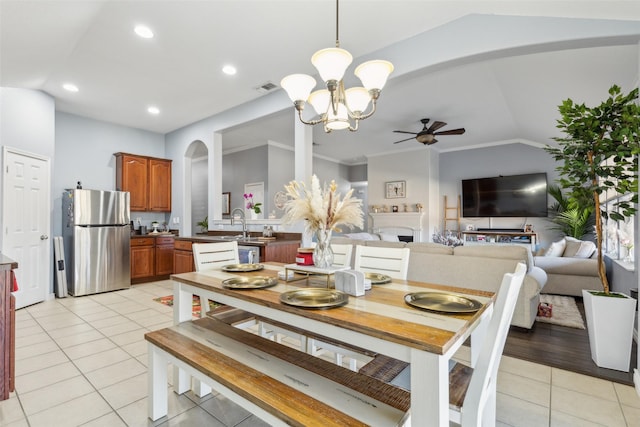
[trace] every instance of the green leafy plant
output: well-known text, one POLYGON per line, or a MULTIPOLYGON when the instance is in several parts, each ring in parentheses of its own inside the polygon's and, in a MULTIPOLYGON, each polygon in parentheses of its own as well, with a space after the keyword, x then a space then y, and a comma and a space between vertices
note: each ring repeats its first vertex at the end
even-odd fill
POLYGON ((593 199, 589 198, 581 201, 571 206, 571 202, 564 194, 560 186, 551 184, 548 188, 548 194, 556 200, 549 208, 551 220, 554 224, 551 229, 557 230, 568 236, 578 239, 582 239, 586 236, 592 233, 595 222, 593 199))
POLYGON ((640 151, 640 107, 637 103, 638 95, 637 88, 625 95, 616 84, 609 89, 609 98, 596 107, 588 107, 584 104, 576 104, 570 99, 563 101, 559 108, 561 116, 557 125, 567 136, 553 139, 558 142, 558 147, 547 146, 545 150, 563 164, 556 168, 560 173, 559 186, 568 190, 569 208, 576 208, 581 201, 589 198, 593 200, 595 219, 596 242, 598 250, 598 270, 605 295, 609 293, 609 285, 606 275, 602 251, 603 227, 603 219, 623 220, 632 217, 636 211, 635 205, 638 201, 638 155, 640 151), (617 203, 618 211, 609 214, 601 208, 600 195, 611 189, 619 194, 632 194, 631 198, 617 203))
POLYGON ((206 216, 203 220, 197 223, 198 226, 201 227, 201 231, 204 232, 208 231, 208 216, 206 216))

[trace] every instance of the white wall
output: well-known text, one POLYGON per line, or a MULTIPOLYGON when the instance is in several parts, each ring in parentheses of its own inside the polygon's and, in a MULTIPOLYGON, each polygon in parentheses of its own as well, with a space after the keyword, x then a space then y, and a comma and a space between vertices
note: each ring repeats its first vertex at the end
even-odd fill
MULTIPOLYGON (((165 152, 164 135, 138 129, 122 126, 57 111, 55 117, 55 161, 52 194, 54 202, 52 223, 54 235, 61 235, 61 195, 65 188, 75 188, 77 181, 81 181, 84 189, 116 190, 114 153, 121 152, 164 158, 165 152)), ((161 222, 169 219, 164 214, 133 212, 132 217, 141 217, 143 225, 149 226, 154 219, 161 222)))

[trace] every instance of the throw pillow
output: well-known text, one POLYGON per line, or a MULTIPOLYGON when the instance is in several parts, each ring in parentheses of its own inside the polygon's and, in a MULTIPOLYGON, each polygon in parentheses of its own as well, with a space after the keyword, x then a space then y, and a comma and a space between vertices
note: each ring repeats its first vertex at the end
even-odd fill
POLYGON ((563 254, 565 250, 566 246, 566 242, 563 238, 562 240, 555 242, 552 243, 547 251, 546 250, 545 256, 550 257, 561 257, 563 254))
POLYGON ((561 256, 566 257, 575 257, 577 252, 580 248, 582 243, 584 243, 580 240, 572 237, 566 236, 564 238, 566 245, 564 252, 561 256))
POLYGON ((380 240, 384 241, 393 242, 398 242, 400 241, 398 236, 393 234, 387 233, 378 233, 380 240))
POLYGON ((594 254, 596 250, 596 244, 590 241, 582 241, 580 247, 574 256, 574 257, 579 258, 589 258, 594 254))

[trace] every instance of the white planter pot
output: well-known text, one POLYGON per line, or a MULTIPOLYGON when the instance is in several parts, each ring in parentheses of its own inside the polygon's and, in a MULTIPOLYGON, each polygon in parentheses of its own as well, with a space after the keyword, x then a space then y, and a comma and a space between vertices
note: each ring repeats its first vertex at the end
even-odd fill
POLYGON ((592 291, 582 290, 592 358, 597 366, 605 368, 628 372, 630 368, 633 329, 635 318, 636 300, 626 295, 617 293, 625 298, 601 296, 593 295, 592 291))
POLYGON ((252 220, 256 220, 259 219, 259 214, 257 213, 253 210, 252 209, 250 213, 250 217, 252 220))

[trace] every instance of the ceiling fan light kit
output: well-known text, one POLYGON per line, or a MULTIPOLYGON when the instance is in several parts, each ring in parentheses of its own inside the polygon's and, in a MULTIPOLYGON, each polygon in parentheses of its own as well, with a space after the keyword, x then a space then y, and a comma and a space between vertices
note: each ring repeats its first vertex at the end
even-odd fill
POLYGON ((339 2, 336 0, 336 47, 318 50, 312 57, 311 61, 327 88, 311 93, 316 84, 316 80, 311 76, 303 74, 294 74, 286 76, 281 80, 281 84, 294 104, 301 122, 308 125, 323 124, 325 132, 344 129, 356 132, 360 121, 372 116, 376 110, 376 104, 382 89, 386 83, 388 77, 393 70, 393 66, 389 61, 381 60, 368 61, 358 66, 354 73, 362 83, 363 87, 344 88, 343 77, 353 58, 349 52, 339 47, 338 26, 339 2), (306 120, 301 117, 306 103, 311 104, 320 118, 312 120, 306 120), (370 102, 372 106, 367 113, 370 102))

